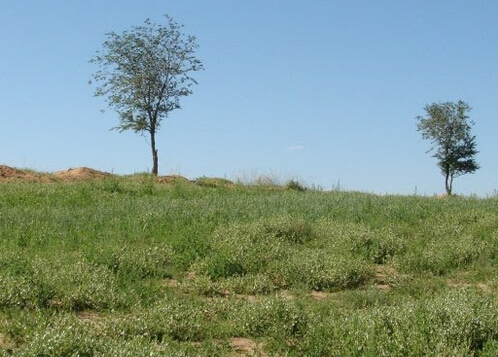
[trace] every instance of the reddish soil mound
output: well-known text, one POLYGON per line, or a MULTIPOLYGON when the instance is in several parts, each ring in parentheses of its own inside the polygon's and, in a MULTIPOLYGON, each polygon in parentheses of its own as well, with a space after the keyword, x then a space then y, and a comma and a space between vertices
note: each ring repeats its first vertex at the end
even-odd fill
MULTIPOLYGON (((69 169, 52 173, 38 173, 31 170, 22 170, 4 165, 0 165, 0 182, 4 181, 15 181, 20 182, 24 181, 29 182, 47 182, 70 181, 79 181, 108 178, 113 176, 113 174, 86 167, 69 168, 69 169)), ((191 183, 191 181, 184 177, 179 175, 169 175, 155 178, 156 182, 169 184, 176 183, 191 183)))
POLYGON ((5 181, 37 181, 42 179, 42 175, 18 169, 3 165, 0 165, 0 180, 5 181))
POLYGON ((111 174, 104 172, 85 167, 80 167, 76 168, 71 168, 67 170, 63 171, 59 171, 54 173, 54 177, 65 180, 79 180, 96 179, 100 179, 105 178, 111 176, 111 174))

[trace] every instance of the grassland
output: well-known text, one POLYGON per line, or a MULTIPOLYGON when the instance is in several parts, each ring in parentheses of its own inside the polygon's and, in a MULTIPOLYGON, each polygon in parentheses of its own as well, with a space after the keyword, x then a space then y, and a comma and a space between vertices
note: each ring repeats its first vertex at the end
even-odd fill
POLYGON ((144 175, 77 182, 0 182, 0 356, 404 356, 498 356, 498 198, 483 199, 455 197, 379 196, 363 193, 334 191, 300 190, 299 184, 286 187, 233 185, 221 180, 201 179, 196 184, 185 181, 161 184, 144 175))

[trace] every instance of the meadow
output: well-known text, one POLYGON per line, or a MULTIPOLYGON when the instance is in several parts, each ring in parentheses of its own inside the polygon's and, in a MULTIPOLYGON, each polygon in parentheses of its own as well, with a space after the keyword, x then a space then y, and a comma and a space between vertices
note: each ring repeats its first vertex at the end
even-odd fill
POLYGON ((446 356, 498 356, 498 198, 394 196, 381 196, 365 193, 305 189, 294 181, 287 185, 235 184, 222 180, 202 178, 194 182, 180 180, 162 184, 146 174, 81 181, 25 182, 0 182, 0 357, 9 356, 103 356, 446 356))

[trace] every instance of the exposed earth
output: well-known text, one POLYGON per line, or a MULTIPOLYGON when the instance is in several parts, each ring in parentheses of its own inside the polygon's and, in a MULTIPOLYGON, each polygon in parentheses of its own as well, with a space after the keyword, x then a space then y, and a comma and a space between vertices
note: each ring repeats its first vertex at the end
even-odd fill
MULTIPOLYGON (((42 173, 31 170, 24 170, 3 165, 0 165, 0 182, 11 181, 42 182, 74 181, 111 178, 116 175, 86 167, 81 167, 71 168, 61 171, 57 171, 53 173, 42 173)), ((164 183, 170 183, 180 181, 188 182, 189 180, 183 176, 173 175, 169 175, 167 176, 160 176, 156 178, 157 182, 164 183)))

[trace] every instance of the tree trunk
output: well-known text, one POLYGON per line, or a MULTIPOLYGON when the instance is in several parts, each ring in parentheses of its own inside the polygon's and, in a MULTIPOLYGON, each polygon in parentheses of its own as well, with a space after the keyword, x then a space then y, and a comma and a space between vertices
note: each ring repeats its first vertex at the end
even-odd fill
POLYGON ((156 148, 155 141, 155 131, 151 131, 150 133, 151 137, 151 145, 152 155, 153 161, 152 174, 156 176, 158 175, 158 152, 156 148))
POLYGON ((448 171, 445 176, 445 186, 447 195, 452 195, 452 189, 453 175, 448 171))

